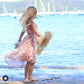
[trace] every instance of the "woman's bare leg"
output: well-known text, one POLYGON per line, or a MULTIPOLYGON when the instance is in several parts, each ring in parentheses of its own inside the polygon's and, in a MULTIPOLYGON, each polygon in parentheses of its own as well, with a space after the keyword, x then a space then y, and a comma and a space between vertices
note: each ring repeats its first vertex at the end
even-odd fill
POLYGON ((31 63, 31 65, 29 69, 29 80, 34 81, 38 81, 38 80, 33 78, 32 76, 34 65, 34 63, 31 63))
POLYGON ((25 67, 25 77, 24 82, 30 82, 28 78, 29 69, 31 64, 28 62, 27 63, 25 67))

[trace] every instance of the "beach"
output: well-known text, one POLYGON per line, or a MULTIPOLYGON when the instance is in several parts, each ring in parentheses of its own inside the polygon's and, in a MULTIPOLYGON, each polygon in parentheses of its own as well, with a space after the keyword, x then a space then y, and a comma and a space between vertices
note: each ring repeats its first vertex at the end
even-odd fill
MULTIPOLYGON (((81 14, 75 15, 67 14, 63 15, 55 14, 57 15, 52 15, 38 16, 35 21, 37 23, 38 27, 38 31, 44 36, 44 33, 47 31, 51 31, 53 35, 53 37, 50 42, 48 46, 44 49, 40 56, 37 56, 37 61, 34 68, 33 74, 34 78, 39 79, 39 81, 38 82, 28 83, 31 84, 84 84, 84 33, 83 29, 84 31, 83 25, 84 27, 84 15, 79 15, 81 14), (53 21, 55 22, 52 22, 53 21)), ((23 82, 24 78, 24 68, 10 68, 7 64, 4 59, 4 56, 13 50, 14 50, 14 45, 17 41, 19 36, 22 29, 21 25, 19 23, 19 19, 13 18, 15 17, 6 16, 4 17, 0 17, 0 23, 1 21, 0 28, 0 50, 0 78, 1 78, 5 75, 9 76, 9 80, 7 81, 0 80, 0 84, 26 84, 23 82), (13 37, 12 35, 13 33, 13 37)))
POLYGON ((23 69, 19 68, 18 69, 16 68, 15 72, 14 69, 12 73, 11 71, 12 71, 11 67, 7 72, 8 73, 3 74, 3 68, 1 68, 0 71, 0 75, 2 75, 2 76, 6 74, 6 76, 7 74, 9 78, 8 81, 6 81, 0 80, 0 84, 84 84, 84 69, 81 68, 77 69, 73 68, 75 69, 50 69, 42 68, 44 69, 40 68, 42 69, 37 69, 35 68, 33 72, 33 77, 39 80, 39 81, 36 82, 26 83, 23 82, 24 78, 24 71, 23 70, 25 69, 21 68, 23 69))

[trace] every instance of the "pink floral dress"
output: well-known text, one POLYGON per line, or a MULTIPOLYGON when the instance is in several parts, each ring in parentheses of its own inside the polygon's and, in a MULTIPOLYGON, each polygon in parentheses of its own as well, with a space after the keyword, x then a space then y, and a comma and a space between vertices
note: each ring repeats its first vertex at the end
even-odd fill
POLYGON ((37 37, 37 36, 34 32, 32 28, 28 27, 30 28, 27 28, 26 33, 27 31, 27 36, 24 37, 23 41, 21 41, 19 47, 17 48, 13 51, 9 53, 5 56, 5 60, 8 65, 12 67, 23 67, 27 61, 28 62, 35 63, 36 61, 36 53, 35 48, 37 37))

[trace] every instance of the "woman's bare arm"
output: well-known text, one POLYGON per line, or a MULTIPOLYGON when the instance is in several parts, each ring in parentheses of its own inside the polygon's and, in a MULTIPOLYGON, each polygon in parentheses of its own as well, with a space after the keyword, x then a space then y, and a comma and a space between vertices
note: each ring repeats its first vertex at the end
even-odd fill
POLYGON ((22 31, 19 38, 18 42, 21 41, 22 36, 24 35, 25 31, 22 31))
POLYGON ((34 22, 31 26, 32 26, 33 30, 38 37, 42 36, 38 31, 34 22))

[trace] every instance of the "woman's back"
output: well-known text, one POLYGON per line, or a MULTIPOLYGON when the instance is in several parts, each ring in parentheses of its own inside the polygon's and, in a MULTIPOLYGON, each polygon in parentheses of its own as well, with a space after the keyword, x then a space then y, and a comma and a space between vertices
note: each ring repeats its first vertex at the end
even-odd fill
POLYGON ((34 32, 31 26, 30 25, 27 29, 27 33, 29 34, 33 34, 34 32))
MULTIPOLYGON (((32 20, 30 24, 27 28, 26 31, 28 34, 34 34, 34 29, 33 31, 32 25, 33 23, 36 27, 34 28, 37 28, 37 26, 32 20)), ((22 30, 25 31, 25 29, 22 30)), ((24 27, 23 26, 23 28, 24 28, 24 27)))

